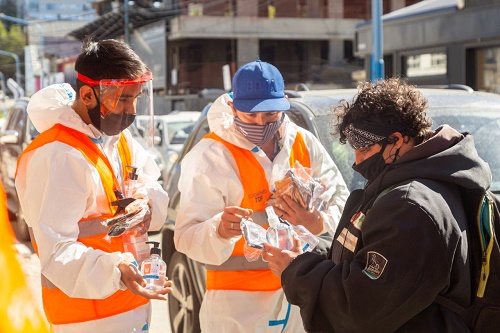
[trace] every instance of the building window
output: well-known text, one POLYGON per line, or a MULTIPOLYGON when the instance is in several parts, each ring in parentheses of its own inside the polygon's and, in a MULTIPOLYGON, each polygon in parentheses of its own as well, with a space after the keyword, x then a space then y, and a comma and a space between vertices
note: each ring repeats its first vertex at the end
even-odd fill
POLYGON ((489 48, 482 48, 477 50, 477 59, 476 70, 477 76, 478 90, 500 93, 500 47, 491 47, 489 48))
POLYGON ((403 58, 403 63, 405 66, 405 74, 408 78, 417 77, 429 76, 446 75, 447 71, 447 57, 446 53, 424 53, 426 54, 410 55, 403 58))

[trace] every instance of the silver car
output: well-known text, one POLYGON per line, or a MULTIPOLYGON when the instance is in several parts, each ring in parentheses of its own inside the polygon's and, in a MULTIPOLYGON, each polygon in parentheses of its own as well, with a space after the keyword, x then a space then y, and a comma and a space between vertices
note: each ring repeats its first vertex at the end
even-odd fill
MULTIPOLYGON (((207 105, 186 141, 183 149, 169 173, 168 181, 165 187, 170 197, 168 218, 162 230, 163 259, 167 264, 167 275, 174 283, 175 287, 169 298, 168 304, 172 333, 189 332, 196 333, 200 331, 198 314, 205 290, 205 270, 204 265, 190 259, 182 253, 176 251, 173 240, 174 227, 180 196, 177 186, 183 157, 209 130, 206 116, 209 106, 207 105)), ((500 142, 500 95, 488 93, 474 92, 466 87, 454 87, 464 89, 439 89, 421 88, 429 103, 429 113, 433 120, 434 128, 445 123, 462 132, 469 132, 474 136, 479 154, 489 163, 493 174, 492 190, 496 193, 500 193, 500 146, 494 143, 500 142)), ((287 113, 292 121, 312 132, 320 140, 339 168, 350 190, 362 188, 365 182, 363 178, 351 168, 354 161, 354 152, 346 145, 342 145, 331 135, 334 118, 331 109, 343 99, 351 101, 356 92, 355 88, 343 90, 287 91, 291 107, 287 113)))

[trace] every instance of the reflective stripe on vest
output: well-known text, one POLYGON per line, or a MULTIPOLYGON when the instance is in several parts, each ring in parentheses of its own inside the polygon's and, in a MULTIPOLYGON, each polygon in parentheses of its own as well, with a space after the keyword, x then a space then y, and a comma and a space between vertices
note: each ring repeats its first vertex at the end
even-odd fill
MULTIPOLYGON (((112 216, 116 210, 110 203, 117 199, 114 191, 117 187, 117 181, 107 158, 102 152, 85 134, 59 124, 37 136, 20 156, 19 161, 26 152, 36 149, 50 142, 58 141, 69 145, 80 151, 87 161, 95 167, 99 173, 101 181, 109 203, 110 212, 97 218, 83 219, 79 221, 79 233, 77 241, 95 250, 101 250, 109 253, 118 251, 124 252, 122 237, 105 238, 108 228, 102 224, 104 219, 112 216)), ((67 324, 100 319, 129 311, 149 302, 150 301, 140 296, 135 295, 127 289, 125 291, 119 290, 107 298, 98 300, 69 297, 42 275, 42 296, 44 309, 49 322, 53 324, 67 324)), ((125 139, 120 138, 118 142, 120 158, 130 164, 131 154, 125 139)), ((32 232, 30 232, 35 250, 38 254, 38 249, 32 232)))
MULTIPOLYGON (((207 265, 206 290, 230 290, 253 291, 274 291, 281 288, 281 283, 279 278, 273 274, 261 257, 255 262, 248 262, 244 255, 244 246, 245 242, 242 237, 236 244, 230 258, 221 265, 207 265)), ((224 140, 212 132, 208 134, 203 138, 213 139, 223 144, 231 153, 237 165, 244 194, 240 207, 254 210, 253 220, 267 228, 267 218, 265 212, 266 203, 270 196, 269 186, 264 170, 251 151, 240 148, 224 140)), ((305 167, 310 167, 309 154, 301 133, 297 132, 290 156, 290 166, 297 160, 305 167)))

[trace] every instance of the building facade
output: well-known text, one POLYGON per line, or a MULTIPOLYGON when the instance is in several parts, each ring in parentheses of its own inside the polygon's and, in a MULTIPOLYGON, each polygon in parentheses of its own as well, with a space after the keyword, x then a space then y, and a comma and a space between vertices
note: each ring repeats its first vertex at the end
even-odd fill
MULTIPOLYGON (((243 64, 258 59, 275 64, 282 72, 288 88, 294 88, 300 84, 316 87, 350 87, 356 84, 352 77, 352 73, 362 68, 362 63, 353 54, 354 31, 357 25, 371 18, 371 0, 239 0, 215 1, 211 0, 191 1, 178 0, 172 3, 173 9, 180 10, 180 14, 170 20, 167 39, 167 80, 168 92, 175 93, 190 91, 198 91, 204 88, 223 88, 223 66, 228 64, 232 75, 243 64)), ((384 12, 390 12, 419 1, 390 0, 384 2, 384 12)))
POLYGON ((97 14, 95 10, 92 6, 93 1, 85 0, 17 0, 18 12, 18 17, 23 17, 27 19, 42 21, 54 21, 58 20, 73 21, 91 21, 97 19, 97 14))
MULTIPOLYGON (((383 43, 385 70, 385 76, 399 75, 405 77, 412 83, 422 85, 439 85, 462 84, 478 90, 500 93, 500 0, 427 0, 383 16, 383 43)), ((357 26, 356 35, 355 54, 365 60, 365 74, 370 72, 369 58, 372 51, 371 25, 369 21, 357 26)))

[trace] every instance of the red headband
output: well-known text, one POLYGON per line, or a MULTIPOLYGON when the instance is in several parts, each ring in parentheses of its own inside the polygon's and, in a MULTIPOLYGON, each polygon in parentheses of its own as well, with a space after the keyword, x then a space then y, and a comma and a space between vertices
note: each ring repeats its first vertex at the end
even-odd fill
POLYGON ((141 77, 136 79, 110 79, 94 80, 82 74, 77 72, 77 79, 85 83, 85 84, 94 85, 135 85, 144 83, 149 81, 153 79, 153 76, 151 72, 148 72, 141 77))

